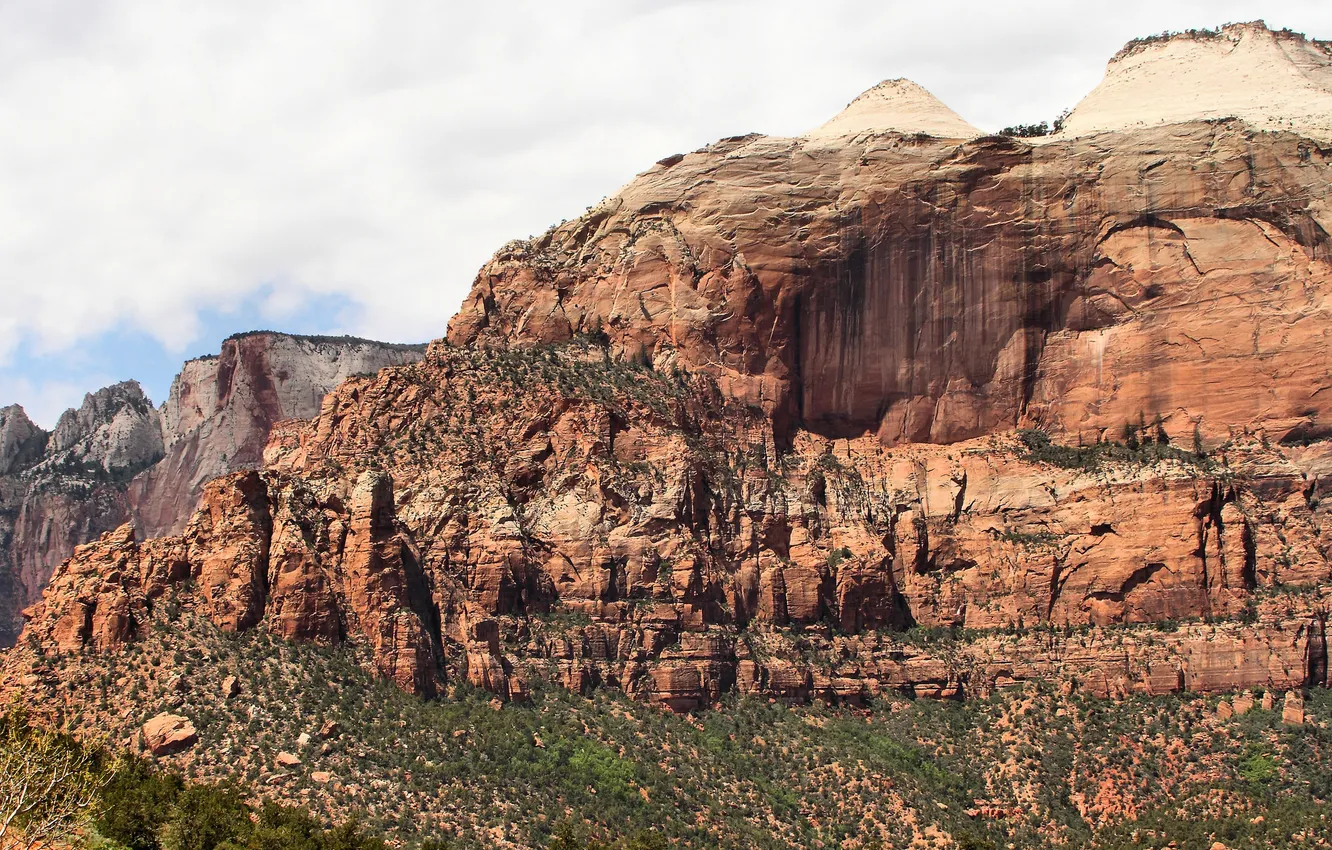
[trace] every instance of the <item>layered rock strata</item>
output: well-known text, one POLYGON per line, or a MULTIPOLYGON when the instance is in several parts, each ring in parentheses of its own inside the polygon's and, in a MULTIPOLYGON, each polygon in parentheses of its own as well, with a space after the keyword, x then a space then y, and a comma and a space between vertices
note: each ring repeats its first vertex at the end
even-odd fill
POLYGON ((126 521, 125 485, 134 475, 162 458, 163 448, 159 418, 139 385, 131 380, 87 395, 81 407, 64 413, 50 434, 35 426, 17 405, 4 410, 0 437, 0 473, 0 645, 12 644, 20 625, 18 611, 36 599, 53 569, 73 553, 75 546, 98 537, 126 521))
POLYGON ((189 361, 173 382, 168 398, 160 410, 166 457, 130 484, 129 495, 131 510, 136 525, 147 537, 179 532, 189 518, 207 481, 235 470, 258 467, 262 453, 271 426, 280 420, 295 418, 308 419, 317 413, 325 393, 349 377, 419 360, 424 346, 389 344, 347 337, 315 337, 256 332, 226 339, 219 355, 189 361))
POLYGON ((1313 40, 1288 30, 1272 31, 1261 21, 1133 41, 1110 60, 1102 83, 1079 103, 1063 123, 1063 135, 1084 135, 1114 131, 1120 132, 1199 119, 1240 119, 1262 130, 1295 132, 1326 144, 1332 141, 1332 42, 1313 40))
POLYGON ((617 356, 707 372, 717 378, 728 395, 768 411, 785 443, 799 427, 827 436, 877 435, 884 443, 954 442, 1021 425, 1037 426, 1072 442, 1120 436, 1124 425, 1158 421, 1174 441, 1188 443, 1197 429, 1209 445, 1254 428, 1281 438, 1313 428, 1327 378, 1324 338, 1328 325, 1328 150, 1292 134, 1258 134, 1239 123, 1185 125, 1117 137, 1033 145, 996 137, 961 143, 892 134, 850 137, 842 147, 813 149, 796 140, 755 137, 723 142, 647 172, 593 211, 528 243, 512 243, 484 268, 448 336, 456 345, 555 342, 580 333, 605 333, 617 356))

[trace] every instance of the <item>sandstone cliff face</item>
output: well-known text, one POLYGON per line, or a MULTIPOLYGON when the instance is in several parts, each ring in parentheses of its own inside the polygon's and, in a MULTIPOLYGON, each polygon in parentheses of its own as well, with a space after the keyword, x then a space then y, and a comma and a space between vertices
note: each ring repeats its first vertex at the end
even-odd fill
POLYGON ((1292 131, 1326 144, 1332 141, 1332 42, 1313 40, 1287 30, 1271 31, 1262 21, 1227 25, 1212 31, 1195 31, 1170 38, 1157 37, 1134 40, 1110 60, 1103 82, 1076 106, 1063 125, 1064 136, 1131 130, 1192 120, 1239 118, 1261 130, 1292 131))
POLYGON ((876 433, 886 443, 957 441, 1020 425, 1038 425, 1076 442, 1118 435, 1125 424, 1160 417, 1172 439, 1188 442, 1196 426, 1210 444, 1246 429, 1266 429, 1279 439, 1327 412, 1318 400, 1327 380, 1322 351, 1328 320, 1328 151, 1294 135, 1258 135, 1240 124, 1188 124, 1134 135, 1033 145, 997 137, 960 143, 887 135, 854 135, 838 148, 764 136, 726 141, 651 169, 594 211, 529 243, 513 243, 484 268, 448 336, 454 344, 548 342, 595 330, 608 334, 617 354, 714 374, 730 396, 769 410, 785 442, 798 426, 832 438, 876 433))
POLYGON ((119 647, 154 617, 155 600, 192 579, 196 592, 177 595, 225 631, 263 627, 291 639, 361 644, 377 672, 420 694, 453 677, 520 699, 535 675, 581 690, 607 684, 679 709, 703 705, 732 689, 790 699, 859 699, 889 689, 947 698, 1050 677, 1101 694, 1327 684, 1329 416, 1329 150, 1307 137, 1224 120, 1028 143, 995 137, 956 141, 901 133, 891 105, 943 121, 927 94, 900 86, 879 91, 832 130, 797 139, 735 138, 659 164, 584 217, 503 249, 482 271, 462 311, 422 361, 340 384, 310 423, 283 423, 270 431, 262 468, 208 483, 200 510, 178 536, 139 542, 128 527, 76 553, 27 615, 33 645, 46 650, 119 647))
POLYGON ((224 341, 220 355, 186 362, 160 412, 167 457, 133 482, 129 490, 131 510, 137 526, 147 537, 179 532, 198 503, 203 484, 230 471, 258 467, 270 428, 277 420, 314 417, 325 393, 348 377, 418 360, 422 347, 393 345, 349 338, 300 337, 265 332, 240 335, 224 341))
POLYGON ((79 546, 130 520, 152 536, 180 529, 195 510, 203 482, 234 470, 258 466, 271 424, 283 418, 313 416, 324 394, 348 376, 418 359, 422 349, 347 338, 296 337, 259 332, 226 340, 220 356, 188 362, 174 383, 170 399, 156 410, 135 382, 125 382, 88 395, 80 409, 66 411, 50 434, 34 426, 17 406, 0 410, 0 646, 12 643, 20 625, 18 611, 37 600, 52 570, 79 546))
POLYGON ((891 688, 934 697, 974 693, 1028 678, 1069 678, 1095 693, 1300 686, 1327 678, 1321 615, 1328 578, 1320 490, 1331 458, 1324 443, 1281 449, 1248 438, 1206 458, 1160 445, 1074 468, 1008 435, 950 445, 888 448, 873 437, 834 440, 801 431, 790 451, 781 450, 763 413, 726 400, 713 381, 611 361, 598 346, 575 343, 563 347, 488 352, 437 345, 424 362, 339 386, 312 423, 274 431, 266 469, 214 481, 184 535, 138 543, 129 527, 76 554, 29 615, 32 639, 52 648, 117 647, 152 617, 153 601, 189 577, 198 589, 191 602, 225 631, 261 626, 294 640, 363 642, 377 671, 416 693, 431 694, 441 678, 458 677, 506 695, 522 695, 531 676, 550 677, 577 691, 604 683, 677 708, 698 707, 732 688, 790 698, 860 699, 891 688), (904 644, 892 634, 909 626, 975 637, 946 651, 904 644), (1123 633, 1124 625, 1202 618, 1217 625, 1123 633))

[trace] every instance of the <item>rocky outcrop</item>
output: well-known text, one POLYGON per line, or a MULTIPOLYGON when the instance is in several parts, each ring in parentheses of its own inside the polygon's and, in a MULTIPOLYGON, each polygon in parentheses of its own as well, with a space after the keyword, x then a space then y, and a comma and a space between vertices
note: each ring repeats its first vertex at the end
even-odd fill
POLYGON ((1332 141, 1332 42, 1317 41, 1287 30, 1273 31, 1260 21, 1135 40, 1111 59, 1102 82, 1063 121, 1063 135, 1085 135, 1108 132, 1131 132, 1143 128, 1189 121, 1239 119, 1262 130, 1294 132, 1326 144, 1332 141))
POLYGON ((263 447, 273 424, 282 419, 314 416, 325 393, 348 376, 420 359, 423 347, 377 343, 351 338, 301 337, 264 332, 240 335, 224 342, 220 356, 189 361, 175 380, 169 400, 156 410, 136 382, 124 382, 88 395, 80 408, 64 413, 51 434, 41 430, 16 406, 0 410, 0 645, 12 644, 20 624, 18 612, 37 598, 55 566, 72 554, 75 548, 130 520, 150 536, 181 530, 196 508, 203 483, 228 472, 260 466, 263 447))
POLYGON ((167 457, 132 483, 129 492, 132 516, 147 537, 179 532, 190 517, 206 482, 235 470, 259 467, 270 428, 279 420, 314 417, 325 394, 348 377, 418 360, 424 347, 381 343, 347 337, 304 337, 258 331, 226 339, 218 356, 188 361, 173 383, 169 397, 160 410, 167 457))
POLYGON ((519 699, 537 676, 579 691, 610 685, 681 710, 709 704, 731 689, 786 699, 858 700, 889 690, 948 699, 1044 678, 1099 694, 1301 688, 1327 685, 1328 487, 1332 450, 1325 338, 1332 316, 1327 209, 1332 152, 1293 132, 1263 133, 1240 121, 1200 122, 1031 144, 1001 137, 949 140, 881 129, 906 114, 940 114, 922 92, 899 85, 873 94, 841 132, 791 139, 740 137, 662 162, 580 219, 504 249, 483 269, 463 310, 422 361, 346 381, 326 396, 314 420, 271 428, 262 468, 213 481, 181 535, 138 542, 127 527, 76 553, 27 616, 39 650, 113 649, 132 639, 169 592, 226 632, 261 627, 292 640, 357 643, 373 670, 418 694, 455 679, 519 699))
POLYGON ((142 732, 145 745, 154 756, 171 755, 190 748, 198 741, 197 730, 187 718, 172 714, 161 714, 152 718, 143 725, 142 732))
POLYGON ((894 79, 885 81, 865 92, 849 104, 842 112, 804 137, 811 140, 823 140, 828 144, 841 144, 845 137, 863 134, 921 134, 944 138, 967 139, 983 135, 982 131, 968 123, 918 84, 906 79, 894 79))
POLYGON ((1325 443, 1282 449, 1248 438, 1205 458, 1157 444, 1060 449, 1040 440, 992 436, 949 446, 886 447, 874 437, 832 440, 804 431, 782 452, 763 413, 726 400, 713 381, 613 361, 594 344, 491 352, 437 345, 424 362, 339 386, 297 438, 275 432, 267 468, 214 481, 183 536, 136 542, 129 527, 78 551, 30 614, 33 640, 54 649, 113 648, 132 638, 170 589, 192 581, 190 603, 225 631, 264 627, 290 639, 364 644, 374 670, 423 695, 453 676, 505 695, 524 692, 531 677, 551 678, 576 691, 609 684, 680 709, 707 704, 733 689, 795 699, 859 700, 889 690, 946 698, 1035 678, 1066 678, 1097 694, 1303 686, 1327 680, 1321 610, 1328 586, 1321 490, 1331 456, 1325 443), (912 626, 911 634, 951 636, 924 646, 892 636, 912 626), (1202 619, 1206 624, 1125 632, 1126 627, 1202 619))
POLYGON ((11 459, 0 478, 0 646, 12 643, 19 627, 18 611, 37 597, 53 569, 79 545, 123 523, 127 516, 123 489, 131 477, 163 456, 159 417, 138 385, 131 380, 87 395, 81 407, 65 413, 49 435, 32 424, 18 407, 7 408, 0 430, 0 445, 22 447, 3 452, 11 459))
POLYGON ((27 468, 40 460, 47 435, 30 420, 21 406, 11 405, 0 410, 0 475, 7 475, 27 468))
POLYGON ((81 469, 110 478, 126 480, 162 458, 163 442, 161 424, 149 400, 136 382, 128 381, 88 394, 80 408, 67 410, 60 418, 46 442, 45 455, 37 469, 65 470, 81 469))
POLYGON ((1124 425, 1157 422, 1175 442, 1190 445, 1196 429, 1209 446, 1249 428, 1292 440, 1313 427, 1328 380, 1321 356, 1329 280, 1326 197, 1332 153, 1295 134, 1259 135, 1242 123, 1197 123, 1123 136, 1031 144, 997 137, 959 143, 891 134, 850 136, 836 148, 762 136, 727 140, 650 170, 590 213, 527 243, 512 243, 484 268, 448 336, 454 345, 550 343, 581 333, 606 334, 617 356, 711 373, 729 396, 769 411, 783 444, 800 428, 831 438, 874 434, 887 444, 958 441, 1017 426, 1039 426, 1072 442, 1121 437, 1124 425))

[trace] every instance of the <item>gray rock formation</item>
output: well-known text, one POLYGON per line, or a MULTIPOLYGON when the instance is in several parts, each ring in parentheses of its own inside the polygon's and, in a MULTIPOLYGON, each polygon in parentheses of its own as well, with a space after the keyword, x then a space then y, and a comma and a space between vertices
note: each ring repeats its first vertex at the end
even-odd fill
POLYGON ((318 415, 325 394, 348 377, 420 360, 424 346, 393 345, 345 337, 306 337, 260 332, 235 336, 224 342, 220 355, 188 361, 173 383, 168 400, 161 406, 161 426, 166 448, 165 459, 132 482, 129 491, 132 515, 142 536, 149 537, 178 533, 197 505, 204 483, 235 470, 259 467, 271 425, 285 419, 307 419, 318 415))
POLYGON ((21 406, 13 405, 0 409, 0 475, 6 475, 31 465, 40 459, 47 435, 29 419, 21 406))
POLYGON ((136 473, 158 461, 163 455, 160 416, 137 383, 129 380, 87 395, 79 408, 66 411, 50 434, 35 426, 17 405, 5 409, 0 427, 0 561, 0 642, 11 643, 18 630, 18 612, 37 597, 54 567, 74 552, 74 547, 116 527, 127 519, 124 487, 136 473))

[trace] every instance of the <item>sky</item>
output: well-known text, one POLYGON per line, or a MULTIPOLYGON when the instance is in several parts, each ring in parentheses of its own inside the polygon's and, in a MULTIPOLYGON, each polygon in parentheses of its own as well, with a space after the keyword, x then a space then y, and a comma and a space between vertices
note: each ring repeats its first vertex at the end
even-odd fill
POLYGON ((99 386, 134 377, 160 403, 183 359, 217 351, 226 335, 252 329, 352 334, 401 343, 441 337, 479 268, 500 245, 576 216, 665 156, 743 132, 795 135, 818 126, 880 79, 910 77, 982 130, 1052 119, 1096 86, 1111 55, 1132 37, 1258 19, 1332 40, 1332 3, 1325 1, 994 2, 601 0, 472 3, 404 0, 0 0, 0 363, 0 405, 18 401, 44 427, 99 386))

